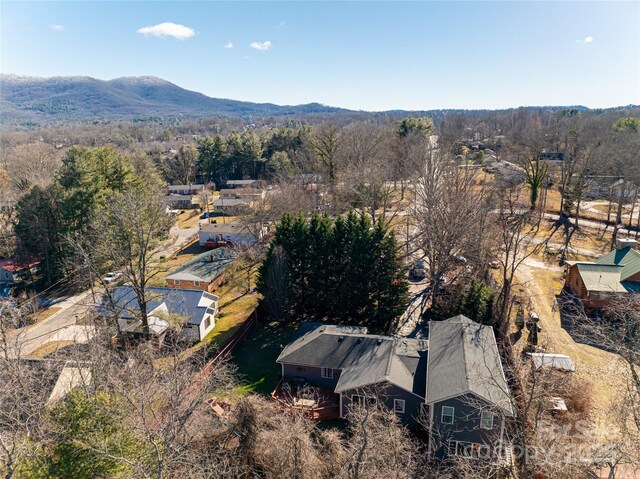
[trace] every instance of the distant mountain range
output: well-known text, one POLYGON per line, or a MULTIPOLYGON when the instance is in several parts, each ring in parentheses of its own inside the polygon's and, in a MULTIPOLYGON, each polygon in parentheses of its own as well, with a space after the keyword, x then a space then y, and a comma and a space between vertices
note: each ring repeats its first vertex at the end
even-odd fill
MULTIPOLYGON (((13 124, 42 124, 64 122, 81 122, 138 119, 142 120, 157 119, 164 120, 176 118, 180 119, 213 116, 245 118, 280 117, 290 115, 342 115, 361 116, 369 113, 322 105, 318 103, 290 106, 284 106, 267 103, 256 103, 209 97, 200 93, 187 90, 165 80, 152 76, 126 77, 106 81, 83 76, 42 78, 0 73, 0 113, 2 117, 2 125, 13 124)), ((436 110, 410 112, 401 110, 395 110, 378 113, 394 116, 401 116, 406 114, 439 116, 459 112, 481 115, 491 110, 440 109, 436 110)), ((588 110, 587 106, 548 106, 539 108, 554 110, 567 108, 588 110)))
POLYGON ((0 110, 4 121, 14 122, 81 121, 134 118, 153 118, 218 116, 250 117, 255 116, 264 117, 273 116, 319 114, 345 112, 349 110, 325 106, 317 103, 292 106, 283 106, 267 103, 257 103, 211 98, 200 93, 187 90, 160 78, 148 76, 119 78, 107 81, 86 77, 58 77, 44 78, 2 74, 0 78, 0 110))

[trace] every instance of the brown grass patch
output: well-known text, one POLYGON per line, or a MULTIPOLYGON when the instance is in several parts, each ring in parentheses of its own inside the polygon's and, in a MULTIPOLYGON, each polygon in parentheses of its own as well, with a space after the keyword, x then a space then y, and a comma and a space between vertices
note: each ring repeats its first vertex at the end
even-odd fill
POLYGON ((43 358, 58 351, 59 350, 64 348, 75 344, 75 342, 71 340, 63 340, 59 341, 54 341, 48 342, 39 347, 29 354, 28 356, 34 358, 43 358))

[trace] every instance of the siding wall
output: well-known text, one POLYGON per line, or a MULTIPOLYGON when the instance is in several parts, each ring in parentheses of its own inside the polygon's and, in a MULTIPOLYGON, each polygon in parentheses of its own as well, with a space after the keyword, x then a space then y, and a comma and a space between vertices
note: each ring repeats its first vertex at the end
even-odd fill
POLYGON ((172 279, 166 279, 166 286, 170 288, 193 290, 196 290, 212 292, 219 288, 224 280, 224 274, 220 274, 213 282, 204 282, 202 280, 198 286, 196 286, 194 281, 180 280, 180 284, 176 285, 172 279))
POLYGON ((488 403, 473 395, 458 397, 441 402, 433 404, 432 451, 437 455, 444 455, 446 451, 446 443, 451 440, 491 445, 498 448, 501 431, 502 417, 495 409, 490 409, 488 403), (494 414, 493 429, 480 429, 481 411, 484 404, 488 405, 486 409, 494 414), (450 425, 441 423, 443 406, 450 406, 454 408, 454 423, 450 425))
POLYGON ((297 378, 303 378, 311 385, 324 388, 334 389, 340 376, 340 370, 333 370, 333 378, 321 378, 321 368, 317 367, 299 366, 298 365, 284 364, 284 377, 290 380, 297 378))
POLYGON ((425 406, 424 399, 417 396, 394 385, 387 383, 381 383, 373 389, 355 390, 344 391, 341 395, 342 397, 342 405, 341 416, 344 417, 348 416, 352 396, 354 395, 374 397, 378 396, 389 410, 394 411, 394 399, 400 399, 405 401, 405 413, 396 413, 402 423, 412 428, 417 428, 420 415, 425 406))

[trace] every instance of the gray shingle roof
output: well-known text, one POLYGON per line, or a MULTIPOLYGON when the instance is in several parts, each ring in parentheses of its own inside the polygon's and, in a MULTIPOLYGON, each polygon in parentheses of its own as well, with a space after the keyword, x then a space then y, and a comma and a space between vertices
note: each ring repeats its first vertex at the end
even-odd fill
POLYGON ((465 394, 472 393, 502 409, 508 415, 513 415, 513 410, 494 334, 491 327, 481 325, 462 315, 458 315, 447 320, 430 323, 429 335, 429 352, 427 366, 427 383, 426 402, 430 404, 465 394))
MULTIPOLYGON (((171 288, 149 287, 147 291, 147 312, 151 312, 164 302, 170 314, 175 314, 187 318, 187 324, 199 325, 203 319, 207 308, 198 306, 204 293, 217 300, 216 296, 196 290, 187 290, 171 288)), ((134 289, 130 286, 124 285, 116 288, 112 294, 114 307, 105 299, 98 308, 99 313, 105 315, 112 315, 126 319, 133 319, 140 310, 137 301, 134 289)))
POLYGON ((366 334, 367 329, 363 327, 340 326, 317 323, 304 323, 276 360, 280 363, 302 365, 312 367, 323 367, 342 370, 335 390, 337 393, 385 382, 395 384, 424 398, 424 366, 426 362, 427 341, 372 335, 366 334))
POLYGON ((165 279, 172 280, 199 281, 211 282, 223 273, 232 263, 236 256, 232 249, 222 247, 208 251, 197 256, 188 262, 172 271, 165 279))

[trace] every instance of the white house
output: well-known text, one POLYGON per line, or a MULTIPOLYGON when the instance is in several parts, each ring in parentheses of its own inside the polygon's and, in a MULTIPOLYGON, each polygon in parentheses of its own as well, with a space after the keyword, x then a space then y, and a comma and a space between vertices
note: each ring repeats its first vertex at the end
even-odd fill
MULTIPOLYGON (((155 336, 161 337, 167 332, 171 325, 171 318, 183 319, 180 335, 184 339, 194 342, 201 341, 214 329, 216 317, 218 310, 218 296, 205 291, 155 287, 151 287, 146 289, 147 301, 147 313, 150 332, 155 336)), ((131 286, 123 285, 113 290, 111 301, 105 299, 99 308, 99 312, 104 316, 116 317, 120 331, 136 336, 142 334, 142 324, 139 318, 139 308, 134 290, 131 286)))
POLYGON ((232 223, 220 224, 222 223, 201 224, 199 232, 199 242, 200 246, 206 246, 206 242, 228 242, 235 245, 253 245, 267 234, 267 229, 263 226, 258 233, 258 238, 256 234, 249 230, 246 225, 239 222, 230 222, 232 223))

